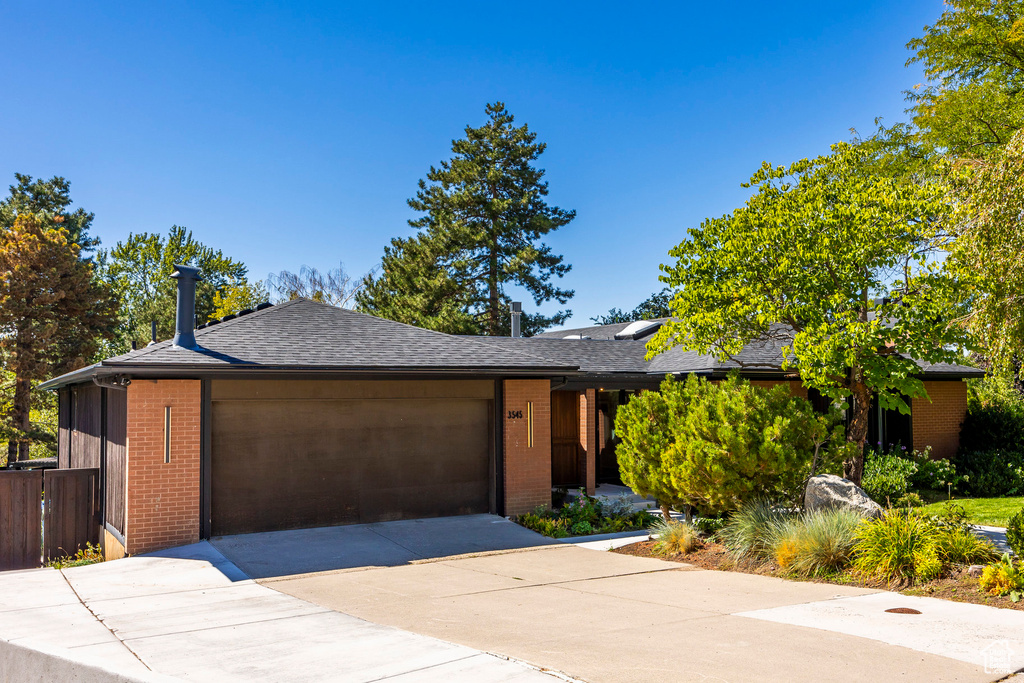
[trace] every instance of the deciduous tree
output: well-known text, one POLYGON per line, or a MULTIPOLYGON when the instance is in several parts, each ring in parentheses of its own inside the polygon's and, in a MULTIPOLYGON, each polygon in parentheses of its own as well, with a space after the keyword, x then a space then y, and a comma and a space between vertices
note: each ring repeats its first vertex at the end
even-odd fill
POLYGON ((302 266, 299 272, 282 271, 277 274, 270 274, 267 281, 269 286, 281 299, 286 301, 297 298, 305 298, 343 308, 353 307, 357 295, 370 275, 366 275, 361 278, 353 278, 346 270, 343 263, 338 268, 322 271, 310 266, 302 266))
POLYGON ((248 284, 246 265, 194 239, 191 232, 184 227, 173 226, 166 237, 155 233, 134 233, 111 249, 98 254, 99 272, 121 301, 122 332, 119 350, 125 351, 132 341, 144 346, 151 338, 151 322, 156 321, 158 340, 173 337, 176 305, 176 283, 170 278, 176 263, 200 267, 202 280, 197 283, 196 298, 196 316, 199 321, 209 320, 215 309, 214 296, 218 291, 223 292, 248 284))
POLYGON ((909 92, 914 122, 922 131, 926 140, 957 157, 980 158, 1006 143, 1015 132, 1024 126, 1024 0, 947 0, 941 17, 932 25, 925 27, 923 35, 910 41, 907 46, 914 52, 907 65, 920 62, 929 81, 909 92))
POLYGON ((857 453, 844 464, 845 475, 856 482, 861 478, 869 412, 874 397, 883 408, 910 412, 904 397, 926 396, 917 362, 958 362, 971 339, 960 326, 949 324, 962 312, 956 308, 958 281, 941 260, 950 241, 938 223, 947 211, 947 187, 926 176, 908 176, 882 166, 899 163, 863 145, 842 143, 834 146, 831 154, 785 166, 763 165, 746 186, 756 190, 745 206, 720 218, 707 219, 670 253, 677 262, 663 266, 663 279, 676 293, 671 304, 674 318, 661 328, 649 347, 651 354, 678 345, 732 360, 748 344, 761 341, 779 346, 784 367, 798 370, 804 385, 835 399, 848 399, 852 405, 848 439, 858 445, 857 453))
POLYGON ((115 332, 117 304, 108 287, 94 277, 92 264, 81 260, 79 246, 69 242, 66 230, 45 225, 50 221, 22 212, 10 228, 0 231, 0 342, 5 367, 14 375, 15 384, 10 412, 7 417, 8 462, 27 459, 33 431, 30 419, 32 383, 58 373, 83 367, 96 351, 100 340, 112 338, 115 332))

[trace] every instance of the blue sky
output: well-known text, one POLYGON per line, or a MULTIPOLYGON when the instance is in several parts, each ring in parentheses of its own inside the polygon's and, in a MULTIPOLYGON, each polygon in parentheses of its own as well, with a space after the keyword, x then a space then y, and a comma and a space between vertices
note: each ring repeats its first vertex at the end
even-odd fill
POLYGON ((903 119, 903 91, 922 80, 919 68, 905 68, 907 41, 942 13, 941 0, 888 2, 612 3, 170 3, 10 2, 0 3, 0 65, 4 74, 4 106, 0 108, 0 184, 12 183, 14 172, 69 178, 75 202, 96 213, 94 233, 109 247, 133 231, 165 232, 173 224, 186 225, 202 241, 246 262, 254 278, 307 264, 325 269, 342 262, 356 275, 376 265, 390 237, 410 234, 407 201, 430 166, 445 158, 466 124, 480 125, 486 102, 501 100, 549 146, 539 165, 547 170, 553 204, 577 210, 577 219, 548 240, 574 267, 561 285, 575 289, 573 326, 614 306, 628 309, 661 287, 656 278, 669 249, 705 217, 727 213, 745 200, 742 183, 765 159, 779 164, 822 153, 853 128, 868 132, 879 115, 889 123, 903 119))

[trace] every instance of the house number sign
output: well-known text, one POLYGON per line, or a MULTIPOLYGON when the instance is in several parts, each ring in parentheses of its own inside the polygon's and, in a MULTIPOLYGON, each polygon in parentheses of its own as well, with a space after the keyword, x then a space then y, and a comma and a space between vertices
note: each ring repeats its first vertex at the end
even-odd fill
POLYGON ((507 413, 507 419, 523 419, 523 412, 520 410, 508 410, 507 413))

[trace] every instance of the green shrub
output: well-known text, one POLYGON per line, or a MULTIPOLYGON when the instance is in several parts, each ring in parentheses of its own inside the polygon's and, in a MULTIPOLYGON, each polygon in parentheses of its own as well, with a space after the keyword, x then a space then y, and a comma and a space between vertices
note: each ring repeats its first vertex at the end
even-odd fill
POLYGON ((725 520, 720 517, 698 517, 692 522, 700 533, 709 538, 716 536, 725 525, 725 520))
POLYGON ((908 492, 903 495, 893 503, 893 508, 908 509, 922 507, 926 504, 918 493, 908 492))
POLYGON ((730 517, 720 532, 719 537, 728 550, 738 559, 765 561, 773 557, 779 536, 783 529, 790 514, 779 509, 762 497, 747 502, 730 517))
POLYGON ((645 392, 617 411, 615 428, 622 440, 616 449, 623 481, 640 494, 649 494, 676 507, 686 503, 712 515, 736 509, 747 500, 762 496, 793 503, 802 495, 804 481, 811 472, 827 470, 848 455, 852 445, 845 443, 839 412, 820 416, 807 400, 792 395, 785 383, 769 388, 754 386, 734 373, 717 384, 691 374, 684 383, 667 378, 657 394, 645 392))
POLYGON ((1014 602, 1019 601, 1024 593, 1024 571, 1019 564, 1014 562, 1009 554, 1004 554, 1000 560, 986 567, 979 581, 980 588, 988 594, 998 596, 1009 595, 1014 602))
POLYGON ((882 452, 866 451, 865 456, 865 463, 861 486, 870 497, 881 505, 889 505, 907 493, 910 483, 910 477, 917 472, 918 466, 914 461, 901 456, 894 452, 882 452))
POLYGON ((959 470, 966 476, 966 489, 973 497, 998 497, 1024 494, 1024 454, 1016 450, 993 449, 987 450, 961 450, 957 457, 959 470))
POLYGON ((1009 518, 1007 525, 1006 532, 1007 543, 1018 557, 1024 557, 1024 507, 1022 509, 1009 518))
POLYGON ((935 578, 941 574, 943 565, 938 553, 939 528, 912 512, 890 511, 879 519, 868 521, 858 527, 854 566, 860 572, 886 580, 907 583, 935 578))
POLYGON ((1000 556, 992 543, 963 528, 941 529, 936 539, 936 551, 939 558, 944 564, 984 564, 995 560, 1000 556))
POLYGON ((701 545, 698 532, 693 525, 676 521, 663 519, 656 522, 651 529, 651 534, 655 541, 653 548, 655 553, 663 555, 685 554, 690 552, 701 545))
POLYGON ((781 568, 801 575, 816 576, 834 573, 845 569, 851 562, 857 537, 856 530, 863 521, 861 515, 849 510, 832 509, 822 510, 791 517, 785 521, 775 538, 774 557, 781 568))
POLYGON ((622 499, 613 501, 606 505, 580 491, 576 497, 557 511, 541 507, 530 513, 518 517, 513 520, 525 527, 547 536, 555 538, 561 538, 571 535, 588 535, 598 533, 607 533, 645 529, 651 526, 656 518, 646 510, 634 510, 632 504, 626 505, 622 499))
POLYGON ((983 378, 968 380, 968 411, 961 426, 960 443, 962 451, 1016 450, 1024 440, 1024 401, 1015 386, 1015 378, 1008 374, 992 373, 983 378))
POLYGON ((915 451, 912 456, 917 467, 917 471, 909 477, 910 490, 940 490, 947 491, 951 489, 957 490, 964 481, 964 477, 958 475, 955 465, 949 459, 931 459, 930 454, 930 446, 922 453, 915 451))

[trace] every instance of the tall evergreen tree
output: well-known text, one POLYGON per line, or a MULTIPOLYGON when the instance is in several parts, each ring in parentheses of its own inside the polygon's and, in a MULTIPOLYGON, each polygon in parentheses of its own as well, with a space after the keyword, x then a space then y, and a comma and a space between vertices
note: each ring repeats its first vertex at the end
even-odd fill
POLYGON ((15 173, 16 183, 9 187, 10 194, 0 202, 0 229, 11 229, 19 215, 32 215, 49 227, 62 229, 67 233, 67 242, 77 245, 83 256, 95 250, 99 244, 99 240, 88 235, 95 215, 79 207, 73 211, 69 210, 72 201, 70 197, 70 183, 62 177, 56 176, 48 180, 39 179, 35 180, 29 175, 15 173))
MULTIPOLYGON (((575 292, 558 288, 551 279, 564 276, 572 268, 541 241, 545 235, 569 223, 576 214, 547 204, 548 184, 543 179, 544 171, 533 166, 546 147, 526 125, 515 127, 513 117, 500 102, 486 106, 488 120, 481 128, 466 127, 466 137, 452 142, 453 158, 430 170, 409 206, 424 215, 408 223, 420 232, 410 239, 395 239, 385 253, 380 276, 371 279, 357 298, 362 311, 447 332, 499 335, 508 331, 508 285, 523 287, 538 305, 552 299, 565 304, 575 292)), ((532 315, 529 326, 538 329, 563 322, 572 312, 561 311, 551 316, 532 315)))

